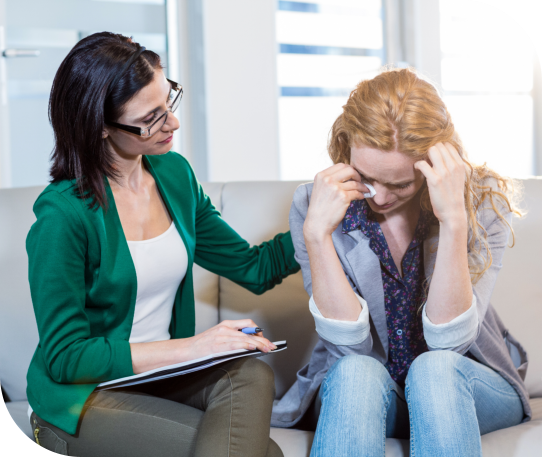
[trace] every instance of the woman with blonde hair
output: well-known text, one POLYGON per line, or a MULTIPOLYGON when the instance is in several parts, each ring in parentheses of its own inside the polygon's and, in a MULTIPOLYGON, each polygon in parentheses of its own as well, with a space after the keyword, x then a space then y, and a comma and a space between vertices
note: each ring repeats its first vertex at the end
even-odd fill
POLYGON ((298 373, 298 380, 273 411, 272 425, 285 427, 309 423, 311 418, 318 419, 311 456, 384 456, 386 437, 410 438, 411 456, 481 456, 481 434, 512 426, 530 418, 528 395, 523 382, 528 362, 524 349, 508 332, 489 302, 511 231, 511 216, 520 212, 514 205, 513 183, 485 166, 470 163, 446 108, 436 89, 410 69, 385 71, 373 79, 361 82, 354 90, 332 128, 328 151, 335 165, 317 174, 313 183, 300 186, 295 193, 290 215, 290 228, 319 338, 309 364, 298 373))

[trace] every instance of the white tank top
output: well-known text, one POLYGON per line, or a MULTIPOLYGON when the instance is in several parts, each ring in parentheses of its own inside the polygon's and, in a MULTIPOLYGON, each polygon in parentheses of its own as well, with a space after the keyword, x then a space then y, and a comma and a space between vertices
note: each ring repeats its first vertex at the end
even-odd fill
POLYGON ((127 241, 136 271, 137 281, 137 292, 134 318, 129 343, 135 343, 161 341, 170 339, 169 329, 176 292, 186 274, 188 261, 186 248, 173 222, 168 230, 157 237, 141 241, 127 241))
MULTIPOLYGON (((135 310, 132 329, 129 342, 134 343, 160 341, 170 339, 169 328, 175 296, 178 288, 186 274, 188 261, 186 248, 173 222, 168 230, 157 237, 148 240, 138 241, 127 241, 135 267, 137 279, 137 293, 135 310)), ((29 419, 33 409, 29 406, 27 411, 29 419)))

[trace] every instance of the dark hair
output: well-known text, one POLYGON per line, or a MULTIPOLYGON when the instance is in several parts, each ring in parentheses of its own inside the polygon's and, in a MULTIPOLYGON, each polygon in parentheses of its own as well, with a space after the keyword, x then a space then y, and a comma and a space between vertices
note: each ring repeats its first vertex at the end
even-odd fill
POLYGON ((108 208, 105 187, 105 176, 111 179, 117 178, 118 174, 114 167, 114 160, 102 136, 106 120, 115 122, 120 117, 127 102, 152 81, 155 69, 161 67, 160 57, 152 51, 144 50, 113 87, 108 87, 129 59, 141 46, 123 35, 105 32, 90 35, 78 42, 63 61, 54 78, 49 104, 49 119, 54 130, 55 144, 52 154, 51 181, 77 180, 77 194, 78 198, 89 198, 89 208, 108 208))

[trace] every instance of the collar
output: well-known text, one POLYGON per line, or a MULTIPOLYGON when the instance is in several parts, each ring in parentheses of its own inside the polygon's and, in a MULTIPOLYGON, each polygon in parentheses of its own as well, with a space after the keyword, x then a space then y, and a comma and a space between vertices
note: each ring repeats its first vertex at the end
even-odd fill
MULTIPOLYGON (((371 239, 375 239, 379 235, 383 236, 380 226, 376 218, 376 214, 371 209, 365 199, 361 200, 352 201, 345 215, 342 225, 342 232, 345 234, 352 231, 359 230, 366 236, 371 239)), ((432 212, 421 210, 418 222, 411 246, 417 245, 427 238, 429 232, 430 226, 437 222, 436 218, 432 212)))

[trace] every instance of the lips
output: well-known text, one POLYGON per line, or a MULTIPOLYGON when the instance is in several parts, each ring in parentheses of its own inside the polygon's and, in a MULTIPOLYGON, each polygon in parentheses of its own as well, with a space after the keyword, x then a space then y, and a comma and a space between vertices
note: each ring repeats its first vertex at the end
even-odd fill
POLYGON ((173 136, 173 134, 169 136, 169 137, 162 141, 161 141, 157 143, 163 144, 168 143, 172 140, 173 136))
POLYGON ((386 209, 394 205, 396 203, 394 202, 390 203, 386 205, 380 205, 376 204, 373 200, 373 204, 378 208, 376 209, 386 209))

